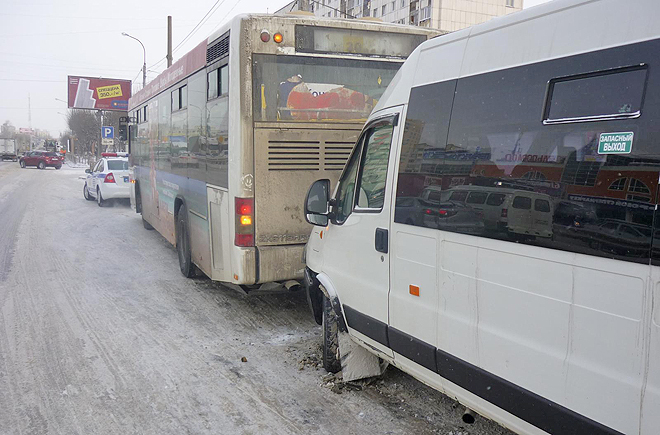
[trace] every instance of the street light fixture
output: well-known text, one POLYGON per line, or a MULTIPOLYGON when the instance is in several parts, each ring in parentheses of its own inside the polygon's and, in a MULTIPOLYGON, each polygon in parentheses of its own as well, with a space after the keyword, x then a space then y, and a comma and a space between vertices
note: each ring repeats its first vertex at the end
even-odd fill
POLYGON ((146 86, 146 50, 143 43, 137 38, 134 37, 130 35, 125 32, 122 32, 122 35, 133 39, 139 42, 141 45, 143 49, 143 88, 147 87, 146 86))

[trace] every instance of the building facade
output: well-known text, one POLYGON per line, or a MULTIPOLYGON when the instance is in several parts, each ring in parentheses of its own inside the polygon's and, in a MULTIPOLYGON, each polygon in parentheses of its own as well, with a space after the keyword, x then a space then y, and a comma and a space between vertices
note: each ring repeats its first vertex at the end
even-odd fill
POLYGON ((387 22, 427 27, 449 32, 458 30, 487 21, 492 18, 505 15, 522 9, 524 0, 307 0, 307 6, 316 16, 339 18, 358 18, 372 17, 387 22))

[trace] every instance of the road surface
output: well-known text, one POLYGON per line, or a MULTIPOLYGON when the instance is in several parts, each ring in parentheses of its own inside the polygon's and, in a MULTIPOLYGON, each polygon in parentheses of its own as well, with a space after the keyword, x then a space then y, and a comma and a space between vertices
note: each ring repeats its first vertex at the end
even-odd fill
POLYGON ((16 162, 0 163, 0 434, 501 434, 510 433, 494 423, 479 417, 472 427, 461 423, 462 406, 391 367, 384 376, 358 389, 333 387, 319 367, 321 332, 310 316, 303 293, 245 297, 205 279, 186 280, 179 272, 176 252, 157 232, 144 230, 140 219, 125 202, 105 209, 83 199, 84 169, 20 169, 16 162))

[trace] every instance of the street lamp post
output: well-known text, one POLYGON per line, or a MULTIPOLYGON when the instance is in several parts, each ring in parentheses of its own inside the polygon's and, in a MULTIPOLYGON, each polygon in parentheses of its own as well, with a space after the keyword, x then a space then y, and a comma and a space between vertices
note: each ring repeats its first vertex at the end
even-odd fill
POLYGON ((122 35, 133 39, 139 42, 141 45, 143 49, 143 88, 147 87, 146 86, 146 50, 143 44, 139 39, 134 37, 130 35, 125 32, 122 32, 122 35))

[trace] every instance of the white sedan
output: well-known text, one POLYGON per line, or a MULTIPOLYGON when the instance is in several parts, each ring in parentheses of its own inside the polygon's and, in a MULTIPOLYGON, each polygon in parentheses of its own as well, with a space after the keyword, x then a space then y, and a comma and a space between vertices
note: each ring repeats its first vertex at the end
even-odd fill
POLYGON ((130 188, 128 164, 128 159, 125 154, 119 153, 103 153, 101 158, 96 164, 93 169, 86 169, 87 176, 83 191, 84 198, 90 201, 96 200, 99 207, 103 206, 106 200, 113 199, 126 199, 130 198, 130 188))

